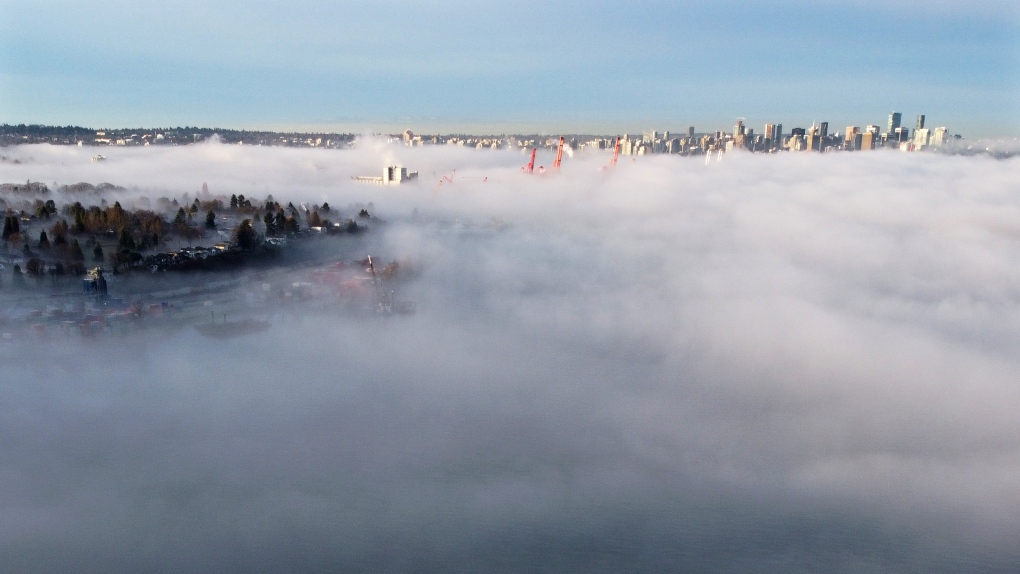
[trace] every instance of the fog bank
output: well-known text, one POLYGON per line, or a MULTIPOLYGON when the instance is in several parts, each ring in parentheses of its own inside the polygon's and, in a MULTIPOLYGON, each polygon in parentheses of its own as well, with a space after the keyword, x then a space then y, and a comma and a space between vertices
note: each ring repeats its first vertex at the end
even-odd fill
POLYGON ((418 273, 401 294, 416 301, 418 312, 410 317, 369 317, 296 311, 274 313, 270 331, 221 342, 185 330, 134 337, 0 346, 0 557, 15 571, 524 571, 893 572, 1012 571, 1020 561, 1020 435, 1014 408, 1020 396, 1020 160, 896 153, 728 155, 718 162, 646 156, 603 171, 608 155, 578 153, 557 173, 522 175, 523 154, 438 147, 410 150, 366 140, 357 150, 337 152, 208 144, 169 149, 111 150, 105 163, 91 164, 89 149, 28 146, 4 151, 23 163, 0 163, 0 180, 121 184, 128 199, 209 192, 373 207, 372 241, 381 256, 411 260, 418 273), (359 185, 350 176, 376 173, 392 162, 422 173, 418 184, 391 188, 359 185))

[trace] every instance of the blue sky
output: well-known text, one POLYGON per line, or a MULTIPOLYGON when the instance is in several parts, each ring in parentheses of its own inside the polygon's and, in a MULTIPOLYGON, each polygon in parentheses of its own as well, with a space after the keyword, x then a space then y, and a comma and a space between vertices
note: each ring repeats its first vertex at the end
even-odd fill
POLYGON ((344 130, 472 131, 609 132, 696 127, 700 130, 729 128, 738 116, 757 129, 770 120, 792 127, 827 120, 836 132, 848 125, 884 124, 888 112, 900 110, 909 121, 918 113, 967 137, 1020 135, 1020 17, 1013 2, 878 1, 672 2, 461 1, 245 2, 168 1, 156 5, 116 0, 19 2, 0 0, 0 122, 125 126, 190 125, 344 130))

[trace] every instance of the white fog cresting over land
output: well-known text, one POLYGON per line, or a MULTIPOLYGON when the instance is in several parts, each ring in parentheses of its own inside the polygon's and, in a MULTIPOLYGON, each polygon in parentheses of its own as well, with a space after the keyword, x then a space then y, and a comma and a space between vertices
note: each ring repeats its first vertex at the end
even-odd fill
MULTIPOLYGON (((1020 159, 898 153, 725 155, 720 162, 649 155, 604 171, 609 155, 574 153, 559 173, 521 174, 528 157, 516 152, 440 147, 406 148, 366 139, 350 152, 205 144, 179 148, 103 150, 109 160, 91 164, 95 149, 34 145, 5 149, 0 182, 112 183, 129 189, 105 196, 127 202, 209 192, 347 207, 373 204, 368 240, 380 257, 413 261, 417 274, 404 291, 418 309, 409 317, 349 317, 300 312, 275 316, 270 330, 226 341, 204 339, 192 330, 0 348, 0 560, 14 572, 246 571, 445 572, 1014 572, 1020 564, 1020 266, 1020 159), (356 184, 351 175, 375 175, 394 162, 421 173, 418 184, 388 187, 356 184)), ((535 163, 552 165, 548 151, 535 163)))

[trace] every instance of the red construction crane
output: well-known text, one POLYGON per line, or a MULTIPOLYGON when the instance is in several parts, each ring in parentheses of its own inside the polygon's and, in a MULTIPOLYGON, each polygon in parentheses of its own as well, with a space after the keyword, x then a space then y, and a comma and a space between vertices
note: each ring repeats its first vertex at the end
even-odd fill
POLYGON ((555 170, 559 170, 561 165, 564 147, 564 138, 562 135, 559 139, 559 143, 556 158, 553 165, 555 170))
POLYGON ((537 148, 533 148, 531 155, 530 161, 526 167, 522 168, 522 170, 531 175, 534 171, 534 166, 537 152, 537 148))
POLYGON ((488 176, 458 176, 455 169, 449 175, 445 175, 438 181, 433 190, 433 198, 437 195, 440 188, 445 185, 452 185, 456 182, 463 182, 466 180, 472 181, 481 180, 482 183, 488 183, 488 176))
POLYGON ((619 136, 616 139, 614 151, 610 166, 616 166, 618 158, 621 146, 621 140, 619 136))

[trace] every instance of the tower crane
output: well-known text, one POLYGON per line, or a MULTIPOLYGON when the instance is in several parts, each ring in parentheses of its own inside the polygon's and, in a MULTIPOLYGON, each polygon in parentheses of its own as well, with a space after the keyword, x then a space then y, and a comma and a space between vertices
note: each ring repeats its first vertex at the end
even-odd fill
POLYGON ((559 170, 561 165, 565 141, 564 137, 562 135, 559 139, 558 151, 553 165, 554 169, 559 170))
POLYGON ((613 155, 611 161, 609 165, 603 167, 603 170, 607 170, 616 166, 618 160, 619 154, 621 147, 621 139, 618 135, 616 138, 613 155))
POLYGON ((529 162, 526 167, 523 167, 522 170, 531 175, 534 171, 534 168, 537 151, 537 148, 533 148, 531 153, 531 157, 529 162))
POLYGON ((435 197, 438 193, 441 187, 445 185, 453 185, 456 181, 473 180, 471 181, 479 180, 483 183, 488 183, 488 176, 458 176, 455 169, 448 175, 443 175, 441 179, 437 183, 433 189, 432 197, 435 197))

